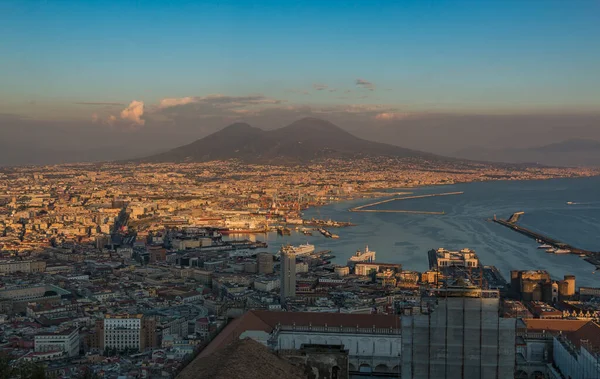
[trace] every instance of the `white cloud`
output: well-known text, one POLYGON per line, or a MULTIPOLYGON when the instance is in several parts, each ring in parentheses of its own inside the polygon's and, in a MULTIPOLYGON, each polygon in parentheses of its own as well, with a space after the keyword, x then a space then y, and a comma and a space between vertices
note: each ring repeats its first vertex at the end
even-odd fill
POLYGON ((161 99, 159 103, 159 108, 165 108, 184 105, 197 102, 198 97, 184 97, 182 98, 169 98, 161 99))
POLYGON ((123 119, 131 121, 137 125, 145 125, 145 120, 141 118, 144 113, 144 103, 141 101, 137 101, 135 100, 130 103, 128 107, 121 112, 120 117, 123 119))

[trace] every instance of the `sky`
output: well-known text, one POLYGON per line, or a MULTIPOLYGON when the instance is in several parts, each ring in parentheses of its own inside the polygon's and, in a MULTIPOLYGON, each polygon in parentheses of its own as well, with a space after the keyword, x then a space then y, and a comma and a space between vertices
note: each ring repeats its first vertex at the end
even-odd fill
POLYGON ((536 135, 547 124, 551 134, 518 143, 533 145, 569 137, 600 138, 600 69, 600 0, 376 1, 305 1, 236 0, 222 1, 0 0, 0 145, 12 140, 36 148, 95 145, 99 148, 130 146, 131 153, 164 149, 201 137, 240 119, 265 129, 279 127, 307 115, 325 118, 358 135, 427 150, 458 150, 472 145, 513 144, 515 139, 508 131, 530 128, 528 135, 536 135), (430 138, 432 133, 461 136, 451 148, 442 140, 430 138), (486 139, 491 124, 499 138, 486 139), (468 135, 483 135, 480 139, 468 139, 468 135), (141 145, 131 149, 132 140, 141 145))

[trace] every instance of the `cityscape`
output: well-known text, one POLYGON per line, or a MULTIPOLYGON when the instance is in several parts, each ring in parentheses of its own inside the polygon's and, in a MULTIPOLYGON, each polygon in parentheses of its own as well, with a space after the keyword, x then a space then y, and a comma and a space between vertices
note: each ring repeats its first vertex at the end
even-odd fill
POLYGON ((318 243, 293 246, 285 240, 293 233, 335 239, 339 228, 361 228, 344 220, 305 218, 303 210, 355 199, 395 199, 415 187, 441 185, 439 195, 445 195, 442 185, 474 181, 539 180, 560 177, 585 177, 599 174, 595 169, 501 167, 493 164, 452 162, 442 164, 411 159, 367 158, 349 162, 332 160, 301 167, 244 164, 238 161, 170 164, 113 163, 10 167, 1 169, 0 216, 2 351, 15 363, 42 364, 47 374, 68 378, 91 374, 101 377, 187 377, 224 349, 235 349, 226 359, 235 361, 238 348, 262 352, 256 360, 277 359, 306 375, 307 367, 316 368, 324 379, 366 375, 386 377, 440 377, 461 369, 465 377, 557 378, 569 372, 596 372, 598 340, 586 336, 600 336, 600 288, 577 286, 577 279, 565 268, 564 277, 553 278, 546 271, 525 269, 504 273, 480 260, 476 252, 464 246, 456 250, 434 247, 421 253, 430 270, 418 272, 397 262, 382 262, 364 239, 365 249, 355 252, 320 249, 318 243), (280 247, 273 255, 264 236, 277 234, 280 247), (336 254, 348 260, 346 264, 331 263, 336 254), (585 333, 587 345, 577 340, 585 333))
POLYGON ((600 0, 445 0, 299 0, 0 0, 0 379, 600 379, 600 0))

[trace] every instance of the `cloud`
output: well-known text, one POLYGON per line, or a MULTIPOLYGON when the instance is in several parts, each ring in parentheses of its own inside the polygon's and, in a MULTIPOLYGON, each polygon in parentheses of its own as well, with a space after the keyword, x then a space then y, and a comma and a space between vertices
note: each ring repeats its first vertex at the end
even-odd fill
POLYGON ((313 88, 318 91, 320 91, 325 90, 329 88, 329 86, 325 84, 315 83, 314 85, 313 83, 313 88))
POLYGON ((169 98, 161 99, 159 103, 159 108, 165 108, 179 106, 193 103, 197 102, 198 97, 185 97, 181 98, 169 98))
POLYGON ((358 78, 355 82, 356 86, 367 89, 372 91, 376 88, 375 84, 366 80, 358 78))
POLYGON ((114 102, 74 102, 74 104, 81 105, 85 105, 104 106, 121 106, 125 105, 124 103, 114 102))
POLYGON ((135 100, 130 103, 128 107, 121 111, 120 116, 122 119, 131 121, 135 124, 140 126, 145 124, 145 120, 141 118, 144 113, 144 103, 141 101, 137 101, 135 100))
POLYGON ((93 123, 96 123, 100 121, 100 119, 97 113, 93 113, 91 117, 93 123))
POLYGON ((113 126, 115 123, 117 119, 114 115, 110 115, 108 118, 107 123, 108 125, 113 126))
POLYGON ((177 98, 167 98, 160 100, 158 108, 163 109, 193 104, 205 104, 220 108, 239 108, 253 105, 272 104, 279 104, 284 101, 266 97, 262 94, 258 94, 243 96, 230 96, 219 94, 211 94, 213 95, 177 98))
POLYGON ((384 121, 398 120, 405 119, 411 116, 409 113, 395 112, 381 112, 383 113, 379 113, 373 117, 377 120, 384 121))

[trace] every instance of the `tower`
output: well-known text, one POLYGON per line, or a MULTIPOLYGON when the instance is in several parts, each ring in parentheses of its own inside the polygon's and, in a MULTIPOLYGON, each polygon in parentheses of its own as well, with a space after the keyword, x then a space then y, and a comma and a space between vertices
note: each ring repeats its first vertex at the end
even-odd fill
POLYGON ((281 287, 281 291, 280 300, 282 304, 286 303, 287 298, 294 297, 296 290, 296 255, 294 252, 283 250, 281 253, 281 266, 280 264, 281 276, 280 282, 281 287))

